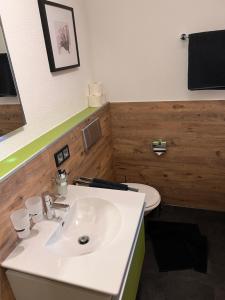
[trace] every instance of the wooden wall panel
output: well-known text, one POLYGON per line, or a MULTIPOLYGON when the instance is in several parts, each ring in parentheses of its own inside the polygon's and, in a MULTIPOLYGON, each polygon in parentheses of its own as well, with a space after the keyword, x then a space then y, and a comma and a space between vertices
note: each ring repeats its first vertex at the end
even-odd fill
POLYGON ((25 123, 24 115, 23 111, 22 106, 21 104, 0 104, 0 136, 3 135, 4 135, 18 128, 22 127, 25 123))
POLYGON ((161 194, 164 202, 174 205, 216 210, 221 211, 225 211, 225 101, 199 101, 183 102, 178 102, 111 103, 111 115, 114 155, 114 170, 118 181, 136 182, 148 184, 157 188, 161 194), (161 138, 168 142, 168 152, 163 156, 159 157, 154 154, 151 149, 151 141, 161 138))
MULTIPOLYGON (((112 152, 109 105, 106 105, 81 124, 72 130, 23 167, 4 181, 0 183, 0 210, 1 214, 0 223, 0 262, 6 257, 18 242, 17 237, 12 227, 9 217, 10 213, 14 210, 22 207, 26 198, 35 195, 39 195, 46 191, 54 191, 53 179, 57 171, 54 159, 54 153, 61 149, 64 145, 69 144, 71 157, 62 166, 66 171, 70 173, 69 178, 70 184, 75 176, 94 176, 103 177, 113 181, 112 152), (85 125, 92 121, 96 117, 100 118, 103 136, 99 142, 91 148, 91 150, 87 153, 84 152, 81 130, 85 125)), ((0 269, 0 300, 14 300, 11 292, 3 270, 0 269)))

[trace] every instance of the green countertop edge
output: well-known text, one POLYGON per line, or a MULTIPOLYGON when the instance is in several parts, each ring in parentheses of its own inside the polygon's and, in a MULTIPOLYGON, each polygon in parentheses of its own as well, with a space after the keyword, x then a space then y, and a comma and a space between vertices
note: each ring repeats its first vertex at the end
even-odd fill
POLYGON ((43 149, 54 142, 70 130, 84 120, 90 116, 100 108, 87 108, 82 111, 78 113, 72 117, 41 136, 1 161, 0 162, 0 181, 6 178, 5 177, 9 175, 14 171, 20 166, 37 154, 43 149))

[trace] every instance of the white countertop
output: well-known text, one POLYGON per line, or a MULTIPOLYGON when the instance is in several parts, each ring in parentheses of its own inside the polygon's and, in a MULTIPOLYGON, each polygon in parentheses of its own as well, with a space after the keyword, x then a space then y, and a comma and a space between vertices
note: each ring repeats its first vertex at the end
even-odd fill
POLYGON ((67 199, 63 202, 73 205, 78 198, 89 197, 96 197, 104 199, 114 204, 119 210, 122 217, 122 223, 119 231, 115 238, 109 243, 103 247, 92 253, 80 256, 70 257, 64 257, 52 253, 46 250, 46 243, 60 224, 55 221, 49 220, 45 220, 37 224, 33 227, 31 236, 29 238, 22 240, 14 250, 2 264, 4 268, 18 271, 70 284, 112 295, 116 295, 119 293, 128 262, 133 243, 135 238, 140 219, 143 214, 145 194, 140 193, 103 189, 91 188, 76 186, 69 186, 69 191, 67 199))

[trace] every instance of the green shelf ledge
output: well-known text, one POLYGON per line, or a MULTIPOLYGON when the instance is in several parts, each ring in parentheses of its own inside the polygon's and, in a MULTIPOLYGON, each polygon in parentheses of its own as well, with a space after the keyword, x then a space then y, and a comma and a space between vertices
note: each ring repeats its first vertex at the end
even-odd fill
POLYGON ((9 175, 22 165, 23 165, 34 156, 38 154, 40 151, 56 141, 58 139, 70 130, 90 116, 100 108, 87 108, 54 128, 20 149, 6 158, 0 161, 0 181, 6 178, 5 177, 9 175))

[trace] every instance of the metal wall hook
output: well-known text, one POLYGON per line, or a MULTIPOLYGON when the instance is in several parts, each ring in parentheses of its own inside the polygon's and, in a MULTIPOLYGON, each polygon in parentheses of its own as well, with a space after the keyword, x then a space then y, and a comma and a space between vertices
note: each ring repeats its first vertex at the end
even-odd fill
POLYGON ((181 34, 180 38, 182 41, 186 41, 189 37, 189 35, 184 33, 182 34, 181 34))

